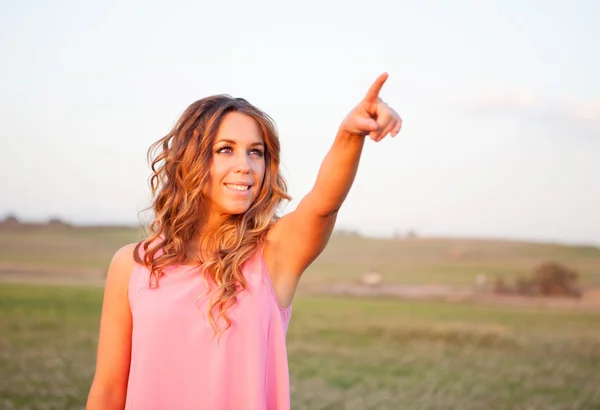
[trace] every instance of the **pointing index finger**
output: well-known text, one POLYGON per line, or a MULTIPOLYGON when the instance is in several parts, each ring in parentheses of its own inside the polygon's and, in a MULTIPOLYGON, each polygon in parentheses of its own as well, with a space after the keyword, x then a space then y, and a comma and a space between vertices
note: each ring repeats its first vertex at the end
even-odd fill
POLYGON ((381 89, 388 77, 388 73, 384 73, 379 76, 371 86, 368 91, 364 99, 365 103, 374 104, 376 103, 381 89))

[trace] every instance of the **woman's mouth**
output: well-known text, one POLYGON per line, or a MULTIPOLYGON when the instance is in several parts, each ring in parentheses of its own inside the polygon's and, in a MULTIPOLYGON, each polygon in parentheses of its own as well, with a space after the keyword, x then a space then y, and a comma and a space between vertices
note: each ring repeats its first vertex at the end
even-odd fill
POLYGON ((250 185, 234 184, 225 183, 225 186, 230 189, 233 190, 240 192, 244 192, 249 190, 251 186, 250 185))

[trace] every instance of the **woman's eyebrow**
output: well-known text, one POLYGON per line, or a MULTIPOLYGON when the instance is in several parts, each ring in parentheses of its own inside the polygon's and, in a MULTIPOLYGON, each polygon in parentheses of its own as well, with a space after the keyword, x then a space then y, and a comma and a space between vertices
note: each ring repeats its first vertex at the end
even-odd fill
MULTIPOLYGON (((220 139, 220 140, 214 142, 215 145, 219 143, 228 143, 232 145, 236 145, 237 143, 236 141, 228 139, 220 139)), ((255 142, 250 144, 251 147, 260 146, 264 147, 265 144, 262 142, 255 142)))
POLYGON ((224 142, 235 145, 237 143, 233 140, 227 139, 221 139, 217 141, 216 140, 214 144, 215 144, 219 143, 224 142))

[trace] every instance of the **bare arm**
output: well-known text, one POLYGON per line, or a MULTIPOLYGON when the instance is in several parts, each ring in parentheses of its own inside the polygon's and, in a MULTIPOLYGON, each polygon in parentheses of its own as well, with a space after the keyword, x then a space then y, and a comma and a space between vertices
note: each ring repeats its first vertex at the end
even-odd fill
POLYGON ((134 265, 133 257, 134 243, 123 247, 115 254, 109 268, 106 281, 100 327, 95 376, 89 393, 86 410, 121 410, 125 408, 125 403, 130 362, 132 321, 128 298, 128 286, 131 273, 134 265))
POLYGON ((331 148, 321 166, 314 187, 302 200, 294 211, 281 218, 268 234, 265 249, 265 257, 281 303, 286 306, 290 304, 299 278, 304 271, 324 249, 331 236, 338 212, 348 193, 355 178, 366 136, 370 135, 373 140, 378 142, 390 133, 394 136, 400 131, 401 121, 397 113, 378 98, 380 90, 387 78, 387 74, 383 74, 374 83, 363 100, 348 115, 342 123, 331 148))

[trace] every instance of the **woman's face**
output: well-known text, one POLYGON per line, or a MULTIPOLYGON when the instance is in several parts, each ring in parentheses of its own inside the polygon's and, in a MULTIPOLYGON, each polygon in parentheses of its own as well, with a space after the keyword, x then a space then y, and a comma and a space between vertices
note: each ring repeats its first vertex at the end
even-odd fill
POLYGON ((257 122, 250 116, 237 112, 229 112, 223 119, 219 128, 212 147, 212 156, 209 180, 203 191, 209 201, 208 206, 209 218, 225 215, 241 214, 247 211, 258 195, 261 189, 265 173, 265 144, 257 122))

